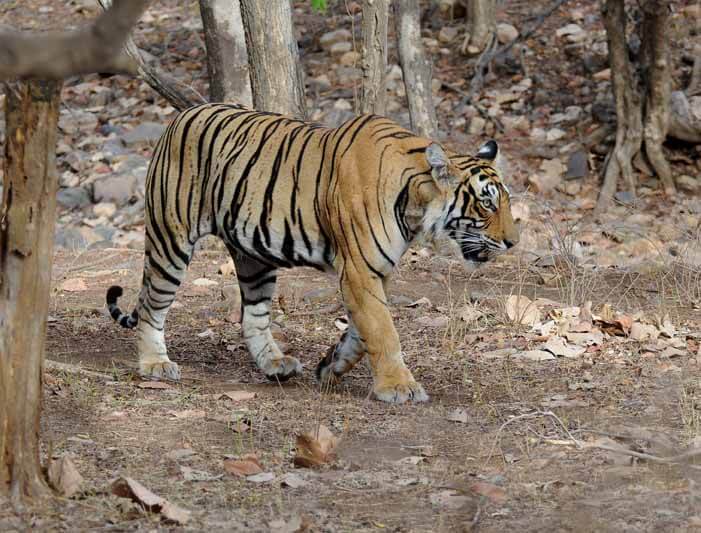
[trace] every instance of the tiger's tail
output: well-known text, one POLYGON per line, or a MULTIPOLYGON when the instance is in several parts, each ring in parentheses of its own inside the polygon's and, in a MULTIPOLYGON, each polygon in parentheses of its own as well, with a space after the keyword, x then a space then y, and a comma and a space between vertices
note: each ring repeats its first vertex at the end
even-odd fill
POLYGON ((106 296, 106 303, 111 317, 123 327, 130 329, 134 328, 138 323, 139 318, 136 309, 130 314, 123 313, 117 305, 117 299, 123 295, 123 289, 119 286, 113 286, 108 289, 106 296))

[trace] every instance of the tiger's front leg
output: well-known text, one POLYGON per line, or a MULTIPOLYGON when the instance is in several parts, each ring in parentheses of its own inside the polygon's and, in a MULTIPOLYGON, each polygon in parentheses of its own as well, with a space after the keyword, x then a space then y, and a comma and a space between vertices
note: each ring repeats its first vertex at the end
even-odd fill
POLYGON ((236 268, 238 281, 241 292, 242 310, 242 334, 249 352, 260 370, 272 381, 285 381, 302 372, 302 365, 296 358, 284 355, 277 345, 271 334, 270 327, 272 319, 270 311, 276 280, 276 269, 237 253, 232 253, 236 268))
POLYGON ((416 381, 404 362, 401 353, 399 339, 387 303, 382 280, 368 272, 359 272, 351 268, 344 270, 341 281, 341 288, 344 301, 350 317, 357 331, 359 340, 363 343, 364 350, 368 355, 373 377, 373 393, 377 399, 391 403, 403 403, 409 400, 416 402, 428 401, 428 396, 421 385, 416 381))

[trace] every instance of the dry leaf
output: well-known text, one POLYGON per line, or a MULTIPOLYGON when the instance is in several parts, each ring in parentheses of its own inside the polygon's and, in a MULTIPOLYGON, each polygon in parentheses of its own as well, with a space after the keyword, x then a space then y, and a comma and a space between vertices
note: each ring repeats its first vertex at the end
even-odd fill
POLYGON ((239 460, 229 459, 225 460, 223 465, 226 472, 242 477, 258 474, 262 472, 262 466, 258 458, 253 454, 247 454, 238 459, 239 460))
POLYGON ((471 305, 466 305, 460 309, 459 313, 460 319, 469 325, 479 320, 484 314, 475 307, 471 305))
POLYGON ((658 338, 660 334, 660 332, 655 326, 647 324, 643 324, 639 322, 634 322, 631 327, 630 332, 630 338, 637 341, 642 341, 650 339, 654 340, 658 338))
POLYGON ((432 305, 430 300, 426 297, 421 298, 408 304, 404 307, 414 308, 422 306, 426 306, 430 308, 432 305))
POLYGON ((79 491, 80 487, 84 480, 68 456, 64 456, 56 461, 52 461, 48 470, 48 476, 50 483, 56 491, 67 498, 71 497, 79 491))
POLYGON ((199 287, 206 287, 218 285, 217 281, 206 278, 197 278, 192 282, 194 286, 199 287))
POLYGON ((150 512, 159 513, 166 519, 181 524, 185 524, 190 518, 190 512, 171 503, 152 492, 135 480, 128 477, 120 477, 113 482, 111 486, 111 493, 117 496, 130 499, 136 503, 141 505, 150 512))
POLYGON ((275 475, 270 472, 264 472, 259 474, 251 475, 246 477, 247 480, 256 483, 264 483, 272 481, 275 479, 275 475))
POLYGON ((217 399, 227 399, 238 402, 239 401, 244 401, 252 399, 256 397, 256 393, 247 391, 227 391, 219 395, 217 399))
POLYGON ((448 318, 444 316, 431 317, 429 316, 425 316, 417 319, 416 321, 419 325, 429 327, 433 327, 437 328, 444 327, 448 324, 448 318))
POLYGON ((430 502, 437 507, 450 510, 456 510, 461 508, 470 503, 472 501, 469 497, 462 495, 457 490, 444 490, 439 492, 431 494, 429 497, 430 502))
POLYGON ((80 292, 88 290, 88 288, 85 282, 82 278, 73 278, 75 279, 70 279, 63 282, 61 286, 61 290, 68 292, 80 292))
POLYGON ((552 353, 542 350, 529 350, 527 351, 519 352, 512 355, 513 358, 518 359, 523 359, 533 361, 539 361, 552 360, 556 358, 552 353))
POLYGON ((214 475, 209 473, 205 471, 197 470, 187 466, 180 466, 180 470, 183 476, 186 481, 200 482, 205 481, 211 481, 220 479, 224 475, 214 475))
POLYGON ((170 389, 171 387, 167 383, 160 381, 148 381, 144 382, 138 383, 138 387, 142 389, 170 389))
POLYGON ((569 346, 562 337, 552 337, 543 345, 542 349, 552 353, 553 354, 560 357, 571 358, 576 358, 582 355, 586 350, 586 348, 578 346, 569 346))
POLYGON ((205 417, 206 414, 204 410, 184 410, 180 411, 169 411, 168 415, 175 419, 201 418, 205 417))
POLYGON ((499 504, 504 503, 507 499, 506 492, 502 488, 487 482, 480 481, 472 483, 469 488, 473 493, 484 496, 493 502, 499 504))
POLYGON ((291 472, 283 475, 281 482, 281 486, 292 488, 298 488, 303 486, 307 484, 307 483, 302 477, 297 474, 291 472))
POLYGON ((521 295, 512 295, 507 298, 505 305, 506 314, 511 322, 519 324, 532 326, 540 321, 540 312, 535 303, 525 296, 521 295))
POLYGON ((463 409, 458 408, 450 412, 445 418, 449 421, 460 423, 468 423, 468 416, 467 412, 463 409))
POLYGON ((326 426, 320 425, 317 433, 311 432, 297 436, 296 445, 296 454, 294 458, 294 465, 300 467, 305 467, 309 468, 319 466, 332 460, 334 456, 333 453, 339 441, 326 426))

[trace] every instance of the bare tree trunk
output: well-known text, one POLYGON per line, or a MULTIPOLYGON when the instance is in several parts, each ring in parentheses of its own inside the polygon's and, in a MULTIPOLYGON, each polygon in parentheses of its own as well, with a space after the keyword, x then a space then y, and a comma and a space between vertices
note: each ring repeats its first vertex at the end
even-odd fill
POLYGON ((385 114, 386 104, 387 37, 389 0, 363 0, 363 16, 362 29, 363 35, 362 64, 363 78, 360 103, 362 113, 385 114))
POLYGON ((468 55, 476 55, 483 51, 490 41, 493 35, 496 31, 496 0, 469 0, 467 3, 467 12, 466 33, 464 41, 461 48, 462 53, 468 55))
POLYGON ((204 27, 205 41, 207 49, 207 62, 210 84, 210 100, 217 102, 237 102, 251 108, 252 102, 246 43, 239 0, 200 0, 200 10, 204 27))
POLYGON ((633 166, 634 158, 646 156, 662 183, 667 194, 673 194, 675 190, 670 168, 662 150, 662 144, 667 134, 670 118, 669 108, 670 92, 668 49, 666 38, 669 0, 648 0, 643 4, 642 61, 643 72, 639 73, 629 58, 629 52, 626 40, 626 17, 624 0, 606 0, 603 9, 603 17, 608 39, 610 64, 617 119, 616 142, 606 164, 603 183, 597 204, 596 212, 601 213, 608 207, 616 191, 619 177, 623 178, 629 191, 635 194, 636 182, 633 166))
POLYGON ((6 100, 5 182, 0 227, 0 495, 8 495, 13 499, 34 498, 50 494, 41 470, 39 452, 39 426, 42 392, 42 376, 53 250, 57 181, 55 153, 61 82, 51 81, 31 81, 7 85, 6 100))
POLYGON ((620 29, 625 27, 624 0, 607 0, 604 9, 604 23, 607 33, 609 52, 609 59, 612 75, 612 82, 617 114, 617 130, 615 146, 606 166, 604 181, 600 192, 597 209, 601 210, 608 206, 616 191, 618 177, 622 175, 630 190, 634 193, 636 182, 632 162, 633 157, 640 150, 643 134, 642 127, 641 98, 636 88, 637 84, 633 66, 629 60, 625 32, 620 29))
POLYGON ((420 25, 420 5, 419 0, 402 0, 395 3, 397 26, 398 49, 408 102, 412 129, 421 135, 431 138, 435 137, 437 133, 436 116, 432 98, 431 77, 431 64, 425 53, 421 38, 420 25))
POLYGON ((241 9, 248 51, 254 107, 259 110, 271 111, 306 119, 306 107, 303 76, 297 43, 293 32, 291 7, 289 0, 277 0, 266 2, 258 0, 241 0, 241 9))
POLYGON ((663 185, 667 195, 675 194, 676 190, 670 166, 662 150, 662 145, 667 135, 669 124, 669 111, 671 88, 671 78, 669 64, 668 28, 669 16, 669 0, 649 0, 642 6, 645 14, 643 26, 644 67, 647 72, 647 96, 645 106, 645 121, 644 128, 645 150, 651 164, 663 185))

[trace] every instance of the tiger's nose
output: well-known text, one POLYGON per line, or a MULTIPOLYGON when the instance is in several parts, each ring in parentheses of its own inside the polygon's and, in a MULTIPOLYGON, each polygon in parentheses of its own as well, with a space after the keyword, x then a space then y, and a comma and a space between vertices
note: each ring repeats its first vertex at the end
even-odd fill
POLYGON ((507 249, 510 249, 517 243, 511 240, 504 239, 503 242, 507 249))

